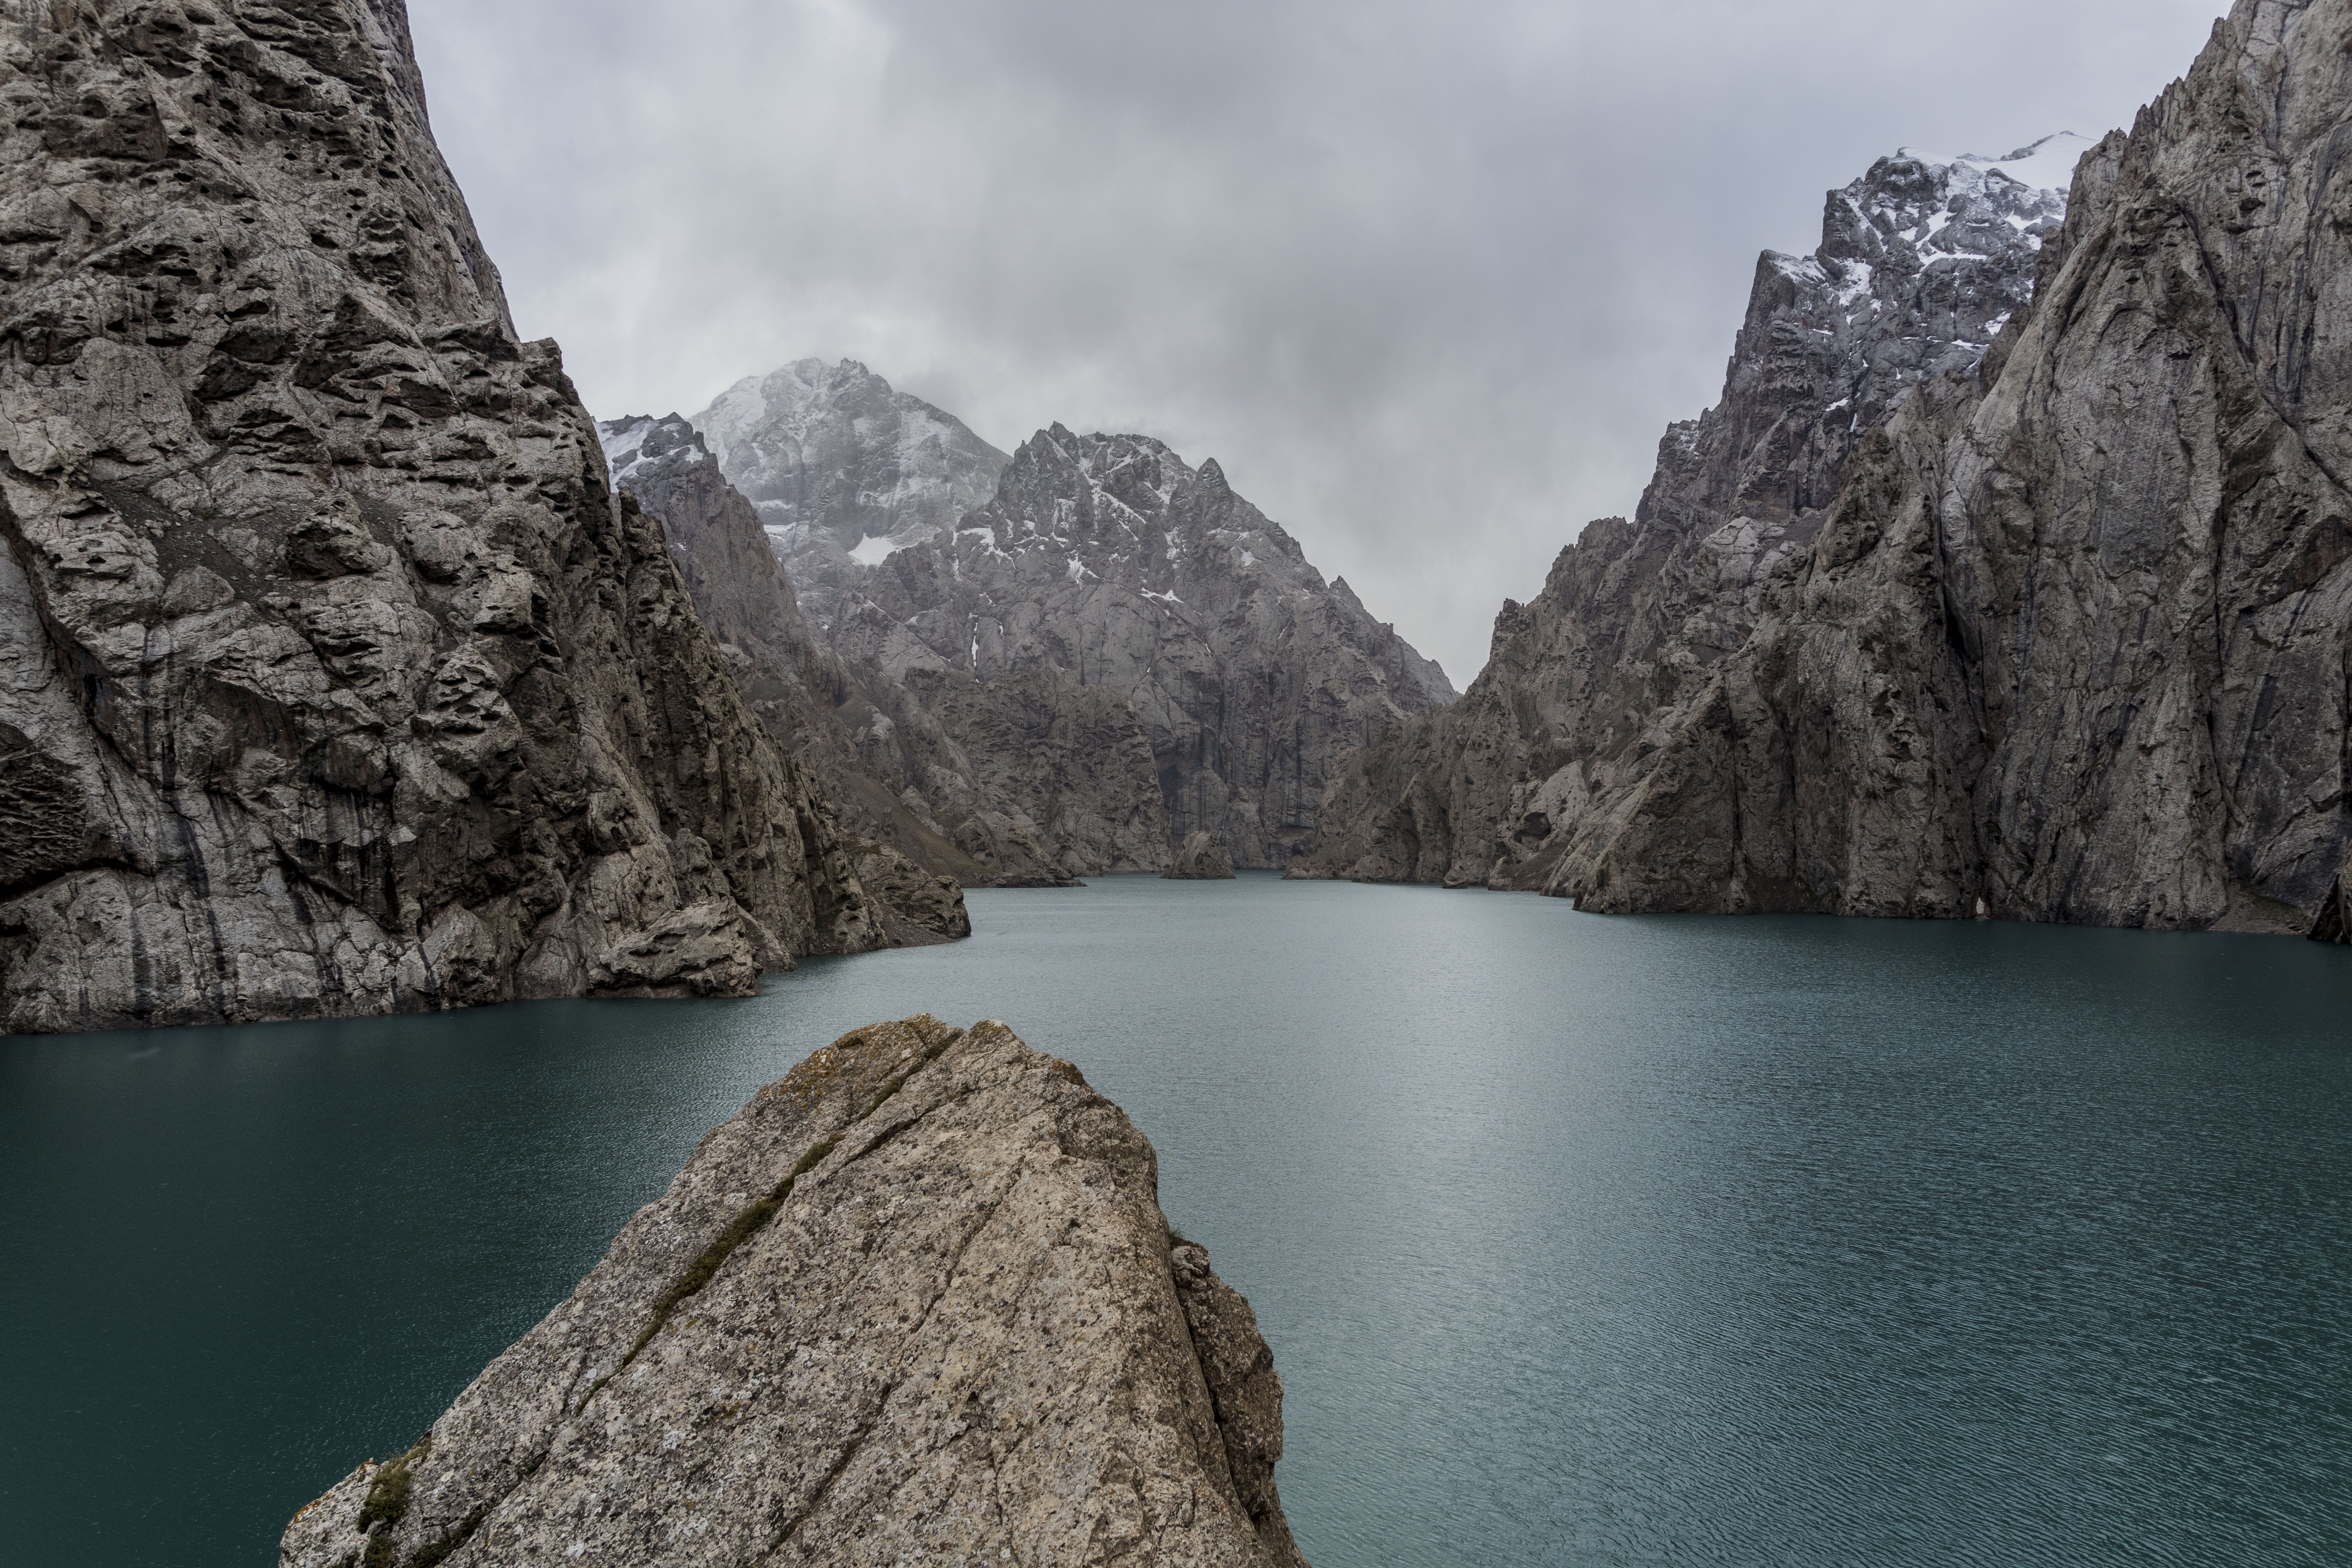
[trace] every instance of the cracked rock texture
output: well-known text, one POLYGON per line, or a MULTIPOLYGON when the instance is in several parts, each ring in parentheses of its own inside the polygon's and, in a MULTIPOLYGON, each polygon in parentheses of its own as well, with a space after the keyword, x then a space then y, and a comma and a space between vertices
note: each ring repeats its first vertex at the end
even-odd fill
MULTIPOLYGON (((2032 309, 2013 313, 1976 364, 1934 363, 1885 424, 1859 430, 1829 492, 1815 443, 1732 443, 1756 477, 1727 488, 1707 424, 1673 435, 1635 521, 1596 524, 1561 557, 1541 595, 1499 618, 1493 660, 1463 704, 1354 758, 1325 817, 1363 826, 1319 847, 1321 873, 1542 889, 1598 910, 1804 910, 2343 935, 2352 530, 2343 480, 2352 470, 2352 194, 2339 153, 2352 116, 2352 0, 2242 0, 2180 83, 2081 160, 2062 227, 2042 229, 2032 309)), ((1754 428, 1776 385, 1801 394, 1786 409, 1821 411, 1847 385, 1818 381, 1785 335, 1755 341, 1773 298, 1769 258, 1715 429, 1754 428)), ((1822 270, 1841 243, 1835 196, 1822 270)), ((1928 321, 1937 295, 1924 287, 1911 314, 1928 321)))
POLYGON ((1007 460, 944 413, 897 393, 861 365, 805 363, 736 388, 696 419, 729 479, 755 501, 818 634, 855 673, 859 695, 844 710, 862 765, 971 855, 1026 864, 1030 844, 1072 873, 1163 868, 1190 833, 1218 833, 1242 866, 1284 866, 1308 846, 1332 763, 1346 752, 1405 718, 1454 700, 1443 673, 1368 614, 1343 580, 1327 583, 1283 529, 1232 491, 1213 460, 1195 468, 1148 437, 1042 431, 1007 460))
POLYGON ((389 0, 84 2, 10 7, 0 35, 0 1027, 48 1030, 417 1009, 564 994, 740 994, 794 952, 856 951, 885 941, 885 925, 814 782, 749 718, 650 519, 612 493, 595 436, 551 343, 517 342, 499 282, 430 135, 402 6, 389 0))
POLYGON ((280 1548, 284 1568, 444 1562, 455 1568, 575 1561, 646 1564, 1147 1562, 1238 1567, 1301 1565, 1274 1487, 1282 1446, 1281 1386, 1246 1301, 1216 1278, 1202 1247, 1172 1240, 1156 1201, 1156 1161, 1149 1142, 1070 1065, 1031 1050, 999 1022, 959 1031, 920 1016, 859 1031, 814 1054, 705 1138, 667 1194, 638 1213, 570 1299, 489 1365, 407 1456, 363 1466, 292 1520, 280 1548))

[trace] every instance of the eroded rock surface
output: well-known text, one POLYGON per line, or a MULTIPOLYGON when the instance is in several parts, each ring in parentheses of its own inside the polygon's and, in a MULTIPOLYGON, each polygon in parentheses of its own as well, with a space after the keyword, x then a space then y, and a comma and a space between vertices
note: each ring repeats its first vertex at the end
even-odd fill
POLYGON ((1171 867, 1161 874, 1164 879, 1234 879, 1236 871, 1215 835, 1203 831, 1189 834, 1171 867))
POLYGON ((12 8, 0 35, 0 1028, 47 1030, 425 1008, 562 994, 739 994, 794 952, 857 951, 885 939, 820 793, 748 717, 650 520, 613 496, 593 428, 551 343, 517 342, 498 279, 430 135, 402 7, 386 0, 311 0, 300 5, 95 0, 12 8))
MULTIPOLYGON (((2352 533, 2343 477, 2352 473, 2352 190, 2337 154, 2352 109, 2352 3, 2241 0, 2183 80, 2080 162, 2062 229, 2043 229, 2032 309, 2013 314, 1976 370, 1927 376, 1885 424, 1860 431, 1825 510, 1758 511, 1746 495, 1819 495, 1805 446, 1751 446, 1763 483, 1691 485, 1677 436, 1633 524, 1597 524, 1560 559, 1540 597, 1500 617, 1493 662, 1461 706, 1355 758, 1325 817, 1363 827, 1328 839, 1316 864, 1329 874, 1540 888, 1598 910, 1804 910, 2339 934, 2343 929, 2352 533)), ((1754 312, 1726 408, 1778 375, 1749 375, 1754 312)))
POLYGON ((707 1137, 665 1195, 636 1215, 571 1298, 485 1370, 406 1457, 362 1466, 292 1521, 280 1549, 284 1568, 446 1563, 453 1568, 580 1561, 643 1564, 1152 1562, 1281 1568, 1300 1565, 1273 1482, 1282 1447, 1281 1387, 1247 1303, 1216 1278, 1202 1247, 1172 1239, 1156 1201, 1156 1157, 1145 1138, 1069 1064, 1034 1052, 998 1022, 957 1031, 922 1016, 859 1031, 814 1054, 707 1137))

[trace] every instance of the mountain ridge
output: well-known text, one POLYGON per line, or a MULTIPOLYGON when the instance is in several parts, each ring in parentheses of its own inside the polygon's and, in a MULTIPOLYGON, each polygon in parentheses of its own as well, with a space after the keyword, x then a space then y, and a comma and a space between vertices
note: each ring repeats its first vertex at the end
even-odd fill
POLYGON ((1401 718, 1454 699, 1442 671, 1370 616, 1346 583, 1327 583, 1288 533, 1234 493, 1213 458, 1195 468, 1155 438, 1045 428, 1005 456, 943 411, 901 394, 859 363, 805 361, 738 383, 701 416, 719 427, 705 447, 759 513, 818 639, 855 674, 848 731, 862 771, 887 784, 915 820, 982 862, 1043 860, 1071 873, 1163 868, 1191 833, 1215 832, 1244 866, 1279 867, 1306 848, 1330 756, 1401 718))
MULTIPOLYGON (((2347 628, 2352 614, 2352 531, 2345 521, 2352 385, 2347 195, 2331 150, 2352 109, 2348 0, 2239 0, 2187 75, 2078 163, 2064 217, 2037 251, 2032 309, 2010 315, 1975 364, 1918 375, 1840 464, 1828 504, 1798 518, 1808 532, 1728 571, 1732 525, 1702 485, 1691 532, 1658 528, 1657 497, 1685 492, 1669 451, 1635 524, 1594 524, 1528 605, 1506 605, 1492 660, 1462 706, 1352 758, 1325 817, 1370 826, 1318 847, 1320 874, 1539 889, 1597 910, 1789 910, 2346 935, 2347 628)), ((1750 447, 1766 493, 1818 477, 1820 453, 1750 447)), ((1769 359, 1736 354, 1725 406, 1740 409, 1739 372, 1769 359)))

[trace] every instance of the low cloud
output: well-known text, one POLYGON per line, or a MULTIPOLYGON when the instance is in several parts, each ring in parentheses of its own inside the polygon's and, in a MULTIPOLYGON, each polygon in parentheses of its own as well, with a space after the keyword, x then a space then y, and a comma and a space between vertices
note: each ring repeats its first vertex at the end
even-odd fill
POLYGON ((855 357, 1009 448, 1045 423, 1146 432, 1224 466, 1233 484, 1297 534, 1311 558, 1466 684, 1502 598, 1527 598, 1586 521, 1634 507, 1664 426, 1713 402, 1759 248, 1811 249, 1823 195, 1898 145, 2000 153, 2060 128, 2101 134, 2186 69, 2220 11, 2212 0, 1975 0, 1492 4, 931 0, 411 0, 435 123, 528 335, 553 335, 597 414, 694 412, 731 382, 800 356, 855 357))

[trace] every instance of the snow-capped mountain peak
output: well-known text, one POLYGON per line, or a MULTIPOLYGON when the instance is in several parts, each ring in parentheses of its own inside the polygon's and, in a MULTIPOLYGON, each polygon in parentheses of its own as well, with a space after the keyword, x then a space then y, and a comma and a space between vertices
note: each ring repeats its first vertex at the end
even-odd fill
POLYGON ((844 608, 831 581, 840 573, 873 567, 910 545, 948 538, 961 515, 987 501, 1008 458, 952 416, 903 392, 854 359, 831 363, 811 357, 736 383, 692 420, 730 479, 753 503, 774 548, 803 589, 803 607, 823 626, 844 608))

